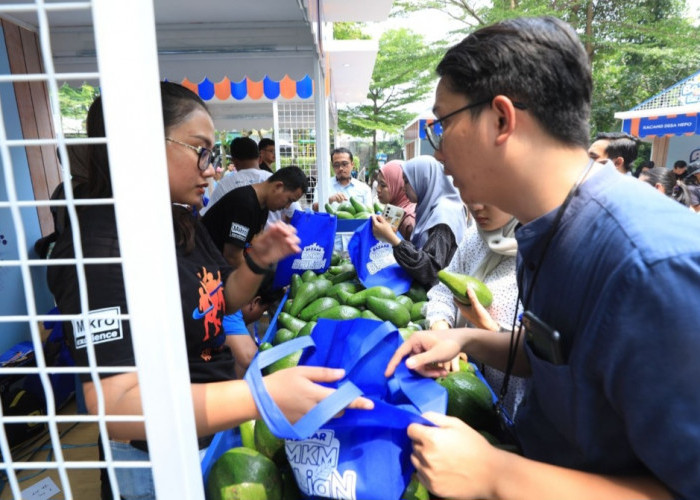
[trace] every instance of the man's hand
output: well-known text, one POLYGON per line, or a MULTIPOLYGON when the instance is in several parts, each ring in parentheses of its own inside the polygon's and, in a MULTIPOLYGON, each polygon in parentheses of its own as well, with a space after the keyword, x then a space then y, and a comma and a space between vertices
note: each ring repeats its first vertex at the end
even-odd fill
POLYGON ((406 361, 406 366, 425 376, 434 378, 447 375, 447 370, 440 363, 451 361, 460 353, 461 344, 450 336, 450 331, 440 334, 434 331, 419 331, 414 334, 398 348, 389 362, 385 371, 385 377, 391 376, 402 359, 408 355, 413 354, 406 361))
POLYGON ((335 193, 328 198, 328 202, 331 203, 336 202, 341 203, 348 200, 349 198, 343 193, 335 193))
POLYGON ((493 447, 477 432, 459 419, 434 413, 428 413, 423 416, 439 426, 435 427, 413 424, 408 427, 408 436, 413 442, 413 452, 411 460, 416 469, 418 479, 433 493, 441 497, 455 499, 494 498, 495 488, 495 475, 499 473, 500 462, 499 457, 504 452, 493 447))

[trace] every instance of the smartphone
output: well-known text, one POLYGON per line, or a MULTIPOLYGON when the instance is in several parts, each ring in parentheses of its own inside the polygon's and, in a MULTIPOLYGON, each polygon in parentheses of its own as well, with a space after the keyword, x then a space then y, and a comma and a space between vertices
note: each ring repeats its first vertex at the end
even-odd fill
POLYGON ((405 212, 402 208, 387 203, 382 214, 383 218, 387 220, 391 225, 395 231, 397 231, 405 212))
POLYGON ((560 365, 565 364, 561 343, 561 336, 559 332, 548 325, 530 311, 526 311, 523 315, 521 320, 526 332, 526 341, 533 352, 542 359, 556 365, 560 365))

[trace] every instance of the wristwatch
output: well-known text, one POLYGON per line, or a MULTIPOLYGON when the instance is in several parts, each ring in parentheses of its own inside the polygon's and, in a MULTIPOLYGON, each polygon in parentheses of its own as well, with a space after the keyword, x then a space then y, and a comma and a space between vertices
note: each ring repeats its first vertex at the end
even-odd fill
POLYGON ((244 253, 244 259, 246 263, 249 268, 254 274, 263 275, 271 274, 274 270, 274 266, 270 265, 267 267, 261 267, 252 260, 247 249, 244 253))

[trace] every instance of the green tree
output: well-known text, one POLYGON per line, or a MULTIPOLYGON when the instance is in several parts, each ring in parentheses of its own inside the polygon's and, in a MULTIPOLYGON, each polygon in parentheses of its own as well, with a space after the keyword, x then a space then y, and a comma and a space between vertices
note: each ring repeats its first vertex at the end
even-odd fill
POLYGON ((333 38, 336 40, 362 40, 371 39, 371 36, 366 34, 362 31, 365 23, 353 22, 338 22, 333 24, 333 38))
POLYGON ((395 0, 393 16, 399 16, 425 9, 436 9, 463 23, 465 28, 457 33, 460 38, 481 26, 509 18, 521 16, 552 15, 569 23, 577 30, 585 47, 592 66, 594 89, 591 128, 592 135, 599 131, 619 130, 621 124, 614 117, 614 112, 626 110, 695 72, 700 66, 700 39, 697 35, 698 28, 684 15, 686 4, 683 0, 494 0, 489 4, 474 0, 395 0))
POLYGON ((430 48, 425 44, 422 36, 406 29, 386 31, 379 40, 379 49, 366 102, 360 105, 347 107, 339 110, 338 126, 342 131, 355 137, 372 139, 371 167, 376 164, 377 137, 379 130, 391 134, 399 133, 414 115, 406 109, 408 105, 422 101, 431 90, 435 79, 434 68, 444 50, 441 46, 430 48))
POLYGON ((98 94, 98 89, 86 83, 79 88, 74 88, 66 83, 59 89, 59 102, 61 114, 66 117, 72 118, 85 119, 90 105, 98 94))

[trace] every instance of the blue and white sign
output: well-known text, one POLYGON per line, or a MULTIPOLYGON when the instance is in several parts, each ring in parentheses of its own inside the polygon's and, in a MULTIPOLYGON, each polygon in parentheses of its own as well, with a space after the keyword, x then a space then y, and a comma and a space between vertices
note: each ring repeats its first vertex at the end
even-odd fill
POLYGON ((684 114, 679 115, 663 116, 655 118, 643 117, 639 119, 638 133, 634 133, 632 130, 635 119, 630 119, 624 120, 623 127, 623 131, 637 136, 641 138, 648 136, 682 135, 689 134, 700 134, 698 115, 692 114, 688 115, 684 114))

